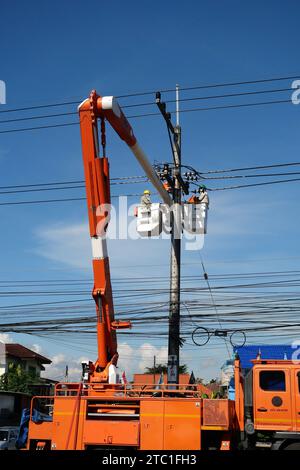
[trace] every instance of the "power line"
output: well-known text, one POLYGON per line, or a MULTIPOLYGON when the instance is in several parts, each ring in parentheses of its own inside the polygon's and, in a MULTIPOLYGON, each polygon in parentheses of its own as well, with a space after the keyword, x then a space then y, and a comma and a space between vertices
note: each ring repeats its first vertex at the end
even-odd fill
MULTIPOLYGON (((292 88, 282 88, 280 89, 262 90, 246 92, 239 93, 235 93, 219 95, 206 96, 187 98, 182 98, 178 101, 182 102, 186 102, 203 100, 220 99, 232 97, 237 97, 262 94, 276 93, 288 91, 292 92, 292 88)), ((15 122, 27 121, 30 120, 45 119, 64 116, 74 115, 78 115, 78 112, 63 112, 65 113, 60 113, 41 115, 25 117, 9 119, 4 120, 0 120, 0 124, 5 124, 15 122)), ((155 101, 151 101, 151 102, 131 104, 129 105, 123 105, 121 109, 129 108, 150 106, 155 105, 155 101)), ((177 100, 166 100, 165 103, 175 103, 177 100)))
MULTIPOLYGON (((218 95, 202 96, 187 98, 182 98, 177 101, 181 102, 186 102, 203 100, 222 99, 226 98, 256 95, 274 93, 279 93, 288 91, 290 92, 294 90, 290 88, 285 88, 266 90, 249 91, 249 92, 234 93, 218 95)), ((127 105, 123 105, 122 108, 123 109, 127 108, 142 107, 154 105, 157 104, 153 101, 150 102, 138 103, 127 105)), ((176 103, 176 100, 164 100, 165 103, 176 103)), ((4 122, 6 121, 1 121, 4 122)))
POLYGON ((300 181, 300 178, 293 178, 295 179, 280 180, 257 183, 242 185, 229 186, 221 188, 211 188, 208 190, 213 191, 219 191, 228 190, 239 189, 244 188, 261 186, 268 185, 278 184, 292 182, 300 181))
MULTIPOLYGON (((252 80, 235 82, 229 82, 212 84, 195 86, 185 87, 180 88, 181 91, 185 91, 201 89, 206 89, 224 87, 238 86, 243 85, 274 82, 299 79, 300 75, 295 75, 293 76, 273 77, 265 79, 252 80)), ((15 108, 11 109, 1 110, 0 113, 4 113, 24 111, 53 107, 57 107, 71 105, 78 105, 83 99, 79 99, 75 101, 66 101, 55 103, 47 103, 47 104, 15 108)), ((116 95, 116 98, 127 98, 131 97, 151 95, 156 93, 158 90, 157 88, 156 90, 132 93, 120 95, 116 95)), ((174 92, 177 90, 174 88, 170 88, 168 89, 160 89, 161 93, 167 93, 174 92)))
MULTIPOLYGON (((210 191, 221 191, 238 189, 276 184, 289 183, 296 182, 300 181, 300 178, 293 178, 290 179, 271 181, 250 184, 230 186, 226 186, 221 188, 206 188, 210 191)), ((0 206, 15 205, 34 204, 49 203, 66 202, 77 201, 81 201, 87 199, 84 197, 65 198, 57 199, 26 201, 5 202, 1 202, 0 206)), ((112 195, 111 198, 124 197, 138 197, 140 196, 139 192, 134 194, 126 194, 112 195)), ((23 191, 18 191, 4 192, 1 194, 6 194, 18 192, 29 192, 32 190, 27 190, 23 191)), ((194 186, 200 186, 195 182, 191 182, 194 186)), ((55 189, 64 189, 64 188, 57 188, 55 189)), ((71 188, 65 188, 66 190, 71 188)), ((146 182, 145 180, 141 182, 146 182)), ((79 186, 75 187, 78 188, 79 186)))
MULTIPOLYGON (((50 186, 71 185, 79 185, 84 183, 83 179, 78 180, 74 180, 58 181, 23 184, 0 186, 0 191, 4 190, 30 188, 41 188, 50 186)), ((226 169, 216 170, 211 170, 204 172, 199 172, 189 167, 191 169, 200 175, 204 175, 242 171, 271 168, 280 167, 299 166, 300 162, 290 162, 292 163, 287 163, 268 165, 248 167, 226 169)), ((137 175, 133 176, 114 177, 110 179, 112 185, 121 183, 118 183, 124 181, 129 184, 133 182, 134 185, 137 182, 134 180, 141 181, 146 183, 147 177, 142 175, 137 175)), ((241 177, 257 177, 283 175, 287 175, 298 174, 298 172, 292 172, 288 173, 279 173, 260 175, 241 175, 241 177)), ((212 177, 205 177, 205 179, 216 179, 218 178, 212 177)), ((81 187, 80 185, 75 187, 81 187)))
MULTIPOLYGON (((50 203, 64 202, 79 201, 86 200, 86 198, 84 197, 80 197, 76 198, 68 198, 43 200, 29 201, 24 201, 8 202, 0 203, 0 206, 15 205, 33 204, 50 203)), ((141 193, 136 193, 138 194, 129 194, 111 195, 111 198, 124 197, 139 197, 141 193)))
MULTIPOLYGON (((47 187, 45 187, 30 189, 18 189, 6 191, 0 191, 0 195, 7 194, 25 193, 32 192, 54 191, 62 190, 79 189, 85 188, 85 185, 81 185, 71 186, 47 187)), ((131 181, 113 182, 112 181, 111 186, 116 185, 138 184, 147 182, 149 180, 145 178, 143 180, 131 181)))
POLYGON ((78 113, 76 112, 66 112, 64 113, 60 113, 44 115, 32 116, 4 120, 0 120, 0 124, 4 124, 14 122, 24 121, 40 119, 44 119, 57 117, 73 115, 78 115, 78 113))
MULTIPOLYGON (((262 106, 276 104, 292 103, 291 99, 287 100, 280 100, 263 102, 247 103, 228 105, 216 106, 210 107, 200 108, 182 109, 178 111, 181 113, 197 112, 215 110, 229 109, 242 108, 247 107, 262 106)), ((128 116, 126 117, 133 119, 133 118, 137 118, 154 116, 158 116, 161 114, 159 113, 146 113, 144 114, 134 115, 128 116)), ((174 110, 169 112, 171 113, 169 114, 173 114, 177 111, 174 110)))
MULTIPOLYGON (((20 185, 16 185, 0 186, 0 190, 12 189, 19 188, 23 188, 40 187, 58 185, 80 184, 84 183, 84 180, 70 180, 66 181, 59 181, 51 182, 37 183, 20 185)), ((130 176, 118 177, 110 178, 110 181, 114 182, 111 184, 116 184, 115 181, 136 180, 143 179, 143 180, 147 178, 146 176, 137 175, 139 176, 130 176)))
POLYGON ((286 172, 284 173, 273 173, 265 174, 237 175, 216 176, 212 177, 204 177, 205 180, 214 180, 233 179, 254 178, 270 177, 279 176, 284 176, 299 175, 300 173, 300 172, 286 172))
MULTIPOLYGON (((287 100, 282 100, 262 102, 248 103, 236 104, 232 105, 216 106, 210 107, 200 108, 182 109, 178 111, 181 113, 197 112, 206 111, 227 109, 233 109, 249 107, 263 106, 277 104, 284 104, 291 103, 291 99, 287 100)), ((79 122, 72 122, 70 123, 66 123, 49 125, 33 127, 29 128, 11 129, 7 130, 1 130, 0 134, 38 130, 44 129, 64 127, 68 126, 79 125, 79 122)), ((155 113, 147 113, 135 115, 127 116, 128 119, 144 118, 145 117, 159 116, 162 114, 154 112, 155 113)), ((175 111, 170 111, 171 114, 173 114, 177 111, 173 110, 175 111)))
POLYGON ((300 162, 293 162, 289 163, 290 162, 286 163, 277 164, 258 166, 248 167, 234 168, 228 169, 214 170, 210 170, 206 172, 201 172, 200 174, 202 175, 214 173, 225 173, 239 171, 246 171, 250 170, 263 169, 279 167, 294 166, 299 166, 300 162))
MULTIPOLYGON (((242 85, 263 83, 299 79, 300 75, 293 76, 275 77, 264 79, 252 80, 235 82, 215 83, 216 84, 194 86, 186 87, 180 87, 180 91, 184 91, 200 89, 206 89, 222 87, 238 86, 242 85)), ((116 96, 118 98, 125 98, 129 97, 150 95, 156 93, 158 89, 150 91, 127 94, 116 96)), ((175 92, 177 88, 170 88, 168 89, 160 89, 159 91, 162 93, 166 93, 175 92)))
POLYGON ((39 109, 53 107, 57 107, 69 105, 75 105, 80 103, 80 101, 67 101, 69 102, 50 103, 42 105, 37 105, 33 106, 16 108, 3 110, 0 111, 0 114, 3 113, 17 112, 24 111, 39 109))
POLYGON ((52 128, 66 127, 69 126, 79 125, 79 123, 77 122, 72 122, 70 123, 65 123, 49 125, 44 126, 40 126, 28 128, 15 129, 0 131, 0 134, 11 133, 17 132, 21 132, 37 130, 52 128))

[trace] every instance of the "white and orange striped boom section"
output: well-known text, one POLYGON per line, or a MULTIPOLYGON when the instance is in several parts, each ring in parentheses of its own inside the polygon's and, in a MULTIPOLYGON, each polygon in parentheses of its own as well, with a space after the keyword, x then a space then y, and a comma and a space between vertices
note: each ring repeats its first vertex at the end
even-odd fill
MULTIPOLYGON (((98 132, 98 119, 102 122, 102 132, 104 128, 104 120, 108 121, 119 136, 129 147, 142 167, 145 173, 156 189, 165 203, 171 205, 171 199, 155 172, 145 154, 139 145, 130 125, 114 97, 102 97, 97 95, 96 91, 92 91, 89 98, 82 102, 78 108, 79 113, 85 181, 90 233, 92 243, 94 282, 94 286, 92 294, 96 304, 97 323, 98 359, 95 365, 95 374, 97 368, 102 371, 112 359, 117 352, 116 329, 131 327, 130 322, 115 322, 109 264, 105 234, 108 223, 107 212, 100 209, 104 205, 110 205, 110 193, 109 164, 106 156, 100 156, 98 132)), ((106 381, 106 374, 98 377, 100 381, 106 381)))

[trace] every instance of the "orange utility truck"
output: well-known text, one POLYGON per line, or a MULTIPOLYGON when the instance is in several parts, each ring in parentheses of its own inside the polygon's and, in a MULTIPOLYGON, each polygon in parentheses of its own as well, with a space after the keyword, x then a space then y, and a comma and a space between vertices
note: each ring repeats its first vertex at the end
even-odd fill
POLYGON ((224 399, 203 399, 194 385, 149 385, 119 384, 116 375, 116 366, 118 359, 116 330, 131 327, 130 321, 115 321, 109 263, 105 236, 109 220, 110 195, 109 164, 106 154, 105 125, 106 120, 130 148, 166 205, 172 204, 170 197, 138 143, 130 125, 114 97, 101 97, 93 90, 89 96, 79 107, 79 111, 86 193, 93 258, 94 285, 92 293, 96 306, 98 356, 95 362, 83 362, 82 380, 78 383, 60 383, 56 385, 53 397, 33 397, 31 405, 27 445, 28 450, 76 450, 93 449, 184 450, 250 448, 264 447, 275 448, 294 448, 300 445, 300 399, 299 384, 300 364, 284 361, 255 361, 252 370, 244 376, 239 359, 235 359, 235 401, 224 399), (40 418, 36 419, 36 411, 41 411, 40 418), (48 414, 47 420, 42 420, 46 410, 48 414), (100 122, 100 139, 98 128, 100 122))

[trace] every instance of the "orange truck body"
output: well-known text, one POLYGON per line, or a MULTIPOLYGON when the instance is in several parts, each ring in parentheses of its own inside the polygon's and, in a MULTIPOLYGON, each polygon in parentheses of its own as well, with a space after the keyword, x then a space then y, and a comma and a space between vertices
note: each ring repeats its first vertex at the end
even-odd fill
MULTIPOLYGON (((235 421, 234 402, 227 400, 219 400, 201 399, 195 391, 189 390, 189 386, 178 385, 175 390, 167 385, 160 386, 161 390, 157 390, 151 386, 131 385, 125 386, 105 387, 95 392, 91 386, 80 390, 80 384, 72 384, 66 383, 57 385, 51 404, 53 421, 35 423, 30 419, 29 427, 28 450, 36 449, 43 441, 45 450, 82 450, 94 448, 104 449, 115 448, 129 448, 139 450, 201 450, 201 442, 204 432, 215 432, 219 435, 220 447, 222 435, 234 430, 235 421)), ((37 407, 37 401, 43 397, 34 397, 32 403, 32 409, 37 407)))

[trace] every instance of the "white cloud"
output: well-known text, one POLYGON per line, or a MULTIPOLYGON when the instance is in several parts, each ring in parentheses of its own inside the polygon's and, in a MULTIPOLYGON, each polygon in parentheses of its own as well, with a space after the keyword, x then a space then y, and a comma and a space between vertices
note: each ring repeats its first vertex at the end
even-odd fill
MULTIPOLYGON (((147 342, 137 347, 133 347, 126 343, 120 343, 118 347, 119 357, 118 367, 120 375, 124 370, 128 379, 131 380, 134 373, 143 373, 147 367, 153 367, 153 358, 156 357, 156 364, 166 364, 168 355, 167 346, 159 347, 147 342)), ((66 365, 68 365, 69 381, 76 381, 80 380, 82 369, 80 364, 84 361, 90 360, 94 361, 97 357, 87 357, 85 356, 77 357, 73 355, 59 353, 51 357, 52 363, 51 365, 46 365, 43 374, 44 377, 51 378, 57 380, 64 380, 65 377, 66 365)), ((181 354, 181 362, 184 363, 186 358, 184 352, 181 354)))
POLYGON ((156 364, 161 363, 165 364, 167 361, 167 347, 157 347, 150 343, 144 343, 138 347, 134 348, 126 343, 120 343, 118 347, 119 357, 119 361, 118 366, 121 371, 125 370, 127 378, 131 377, 135 373, 143 373, 147 367, 152 367, 153 365, 154 355, 156 358, 156 364))
POLYGON ((30 347, 31 351, 32 350, 38 354, 42 354, 42 347, 38 344, 32 344, 30 347))
POLYGON ((271 230, 271 226, 276 225, 277 221, 276 217, 279 213, 281 206, 281 201, 264 199, 261 195, 252 196, 250 197, 248 193, 242 194, 236 193, 228 193, 214 194, 211 203, 208 216, 208 231, 209 235, 217 236, 232 235, 236 237, 244 235, 258 235, 271 230), (271 213, 275 217, 270 217, 271 213))
POLYGON ((14 342, 12 337, 9 334, 5 333, 0 333, 0 342, 3 343, 12 343, 14 342))
POLYGON ((85 223, 70 224, 58 223, 49 227, 37 229, 35 233, 38 241, 37 246, 34 251, 37 254, 43 257, 56 262, 63 263, 75 268, 90 268, 91 252, 88 227, 85 223))
POLYGON ((140 372, 144 372, 147 367, 152 367, 154 363, 154 355, 157 364, 166 364, 168 356, 168 350, 166 346, 158 348, 150 343, 145 343, 140 346, 139 351, 140 361, 139 359, 138 368, 140 372))
POLYGON ((43 376, 51 379, 63 381, 65 379, 66 367, 68 365, 68 379, 71 381, 76 381, 80 380, 81 370, 81 364, 80 359, 74 357, 70 355, 60 353, 50 357, 52 364, 45 366, 45 371, 43 372, 43 376))
MULTIPOLYGON (((92 254, 88 226, 84 223, 58 223, 51 226, 38 228, 34 231, 37 241, 34 253, 46 259, 67 265, 73 268, 89 270, 91 269, 92 254)), ((169 242, 165 240, 156 240, 144 239, 132 240, 108 240, 108 248, 111 265, 124 266, 124 276, 128 275, 127 268, 136 263, 137 254, 140 253, 139 263, 147 265, 156 261, 161 264, 168 253, 165 247, 169 242)), ((120 269, 117 274, 120 276, 120 269)))

